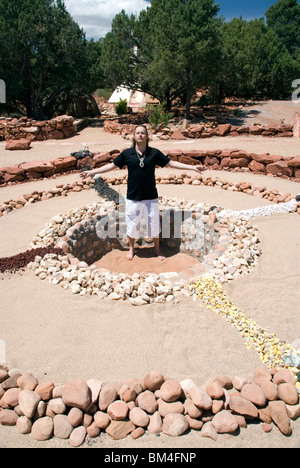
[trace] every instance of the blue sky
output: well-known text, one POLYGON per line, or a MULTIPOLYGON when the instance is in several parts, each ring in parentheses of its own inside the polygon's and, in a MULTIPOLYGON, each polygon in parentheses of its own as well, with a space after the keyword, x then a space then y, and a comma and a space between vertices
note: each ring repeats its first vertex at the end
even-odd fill
MULTIPOLYGON (((65 4, 67 9, 74 19, 86 33, 88 39, 93 38, 96 40, 106 35, 110 30, 111 26, 111 22, 115 15, 123 9, 129 14, 137 14, 151 4, 149 0, 65 0, 65 4)), ((251 0, 247 1, 231 0, 216 0, 215 3, 219 3, 220 7, 220 14, 224 16, 226 20, 241 16, 248 20, 262 17, 267 9, 277 0, 251 0)))
POLYGON ((219 0, 220 12, 225 18, 229 20, 235 17, 242 16, 244 19, 251 20, 251 19, 263 17, 265 13, 269 8, 269 7, 274 4, 278 1, 270 0, 253 0, 249 1, 229 0, 219 0))

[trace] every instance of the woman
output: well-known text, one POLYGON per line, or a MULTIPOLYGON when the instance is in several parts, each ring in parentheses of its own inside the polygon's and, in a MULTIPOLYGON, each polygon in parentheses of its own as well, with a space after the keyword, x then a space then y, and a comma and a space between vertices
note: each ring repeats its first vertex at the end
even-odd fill
POLYGON ((134 245, 135 239, 139 234, 141 217, 144 216, 147 224, 148 232, 149 237, 153 238, 156 253, 161 260, 165 259, 160 250, 159 241, 159 235, 161 230, 160 223, 160 217, 158 199, 158 194, 155 181, 155 167, 157 166, 175 169, 192 170, 200 174, 206 169, 202 166, 194 166, 172 161, 159 150, 149 146, 149 138, 147 127, 143 125, 138 125, 135 129, 133 135, 133 146, 123 151, 113 162, 95 170, 85 171, 79 175, 83 178, 90 177, 108 172, 126 166, 128 170, 128 178, 126 204, 126 211, 127 233, 129 244, 129 251, 127 258, 132 261, 134 254, 134 245))

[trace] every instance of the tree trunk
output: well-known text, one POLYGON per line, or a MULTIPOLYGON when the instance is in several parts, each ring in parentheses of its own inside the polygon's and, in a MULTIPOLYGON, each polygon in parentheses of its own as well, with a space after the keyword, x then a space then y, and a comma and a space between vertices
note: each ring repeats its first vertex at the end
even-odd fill
POLYGON ((192 90, 189 82, 187 83, 186 94, 186 107, 185 118, 188 120, 190 120, 191 117, 190 112, 191 102, 192 94, 192 90))

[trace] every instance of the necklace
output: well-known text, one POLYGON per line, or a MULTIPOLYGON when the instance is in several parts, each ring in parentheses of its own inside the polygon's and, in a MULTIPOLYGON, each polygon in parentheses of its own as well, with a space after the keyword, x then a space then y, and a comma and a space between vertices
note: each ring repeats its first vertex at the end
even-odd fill
POLYGON ((140 164, 139 164, 142 169, 144 167, 144 163, 145 155, 146 152, 145 151, 141 157, 137 150, 136 149, 136 153, 140 162, 140 164))

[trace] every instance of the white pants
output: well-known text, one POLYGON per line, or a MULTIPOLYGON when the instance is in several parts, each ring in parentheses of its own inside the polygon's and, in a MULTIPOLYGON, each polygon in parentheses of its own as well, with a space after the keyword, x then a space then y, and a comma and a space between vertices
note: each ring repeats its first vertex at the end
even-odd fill
POLYGON ((140 236, 141 226, 142 219, 145 221, 146 229, 146 235, 152 238, 154 237, 158 237, 161 231, 159 206, 158 199, 137 201, 134 201, 126 199, 126 215, 127 231, 127 235, 132 238, 136 238, 140 236))

